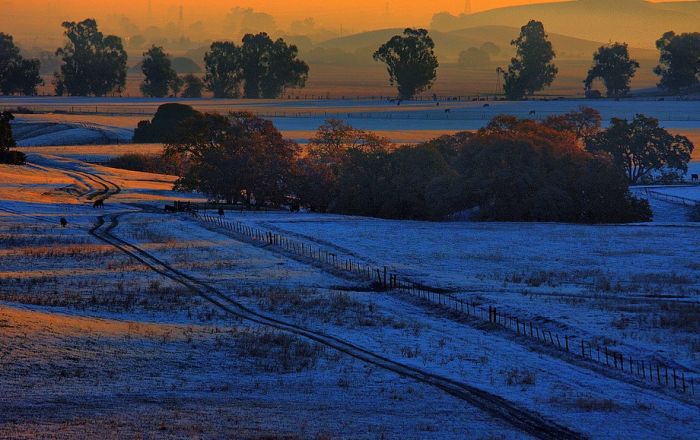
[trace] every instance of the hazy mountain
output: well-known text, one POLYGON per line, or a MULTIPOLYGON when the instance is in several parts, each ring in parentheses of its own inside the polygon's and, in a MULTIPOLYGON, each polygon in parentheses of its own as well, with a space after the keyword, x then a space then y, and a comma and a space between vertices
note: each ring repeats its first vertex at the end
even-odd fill
MULTIPOLYGON (((513 50, 509 43, 519 34, 519 27, 501 26, 496 25, 474 27, 445 32, 431 30, 430 34, 435 42, 436 46, 436 52, 441 60, 449 62, 455 62, 460 52, 471 47, 479 47, 488 41, 495 44, 502 50, 496 59, 509 58, 512 54, 513 50)), ((395 28, 360 33, 330 40, 320 43, 317 47, 328 49, 339 49, 351 53, 359 51, 367 54, 367 61, 371 62, 371 51, 377 48, 394 35, 402 33, 403 29, 395 28)), ((594 51, 604 43, 550 33, 550 38, 560 59, 590 59, 594 51)), ((640 49, 632 49, 633 56, 641 58, 654 58, 659 56, 654 50, 640 49)))
POLYGON ((447 13, 440 13, 433 17, 432 28, 444 32, 473 27, 497 25, 519 27, 531 19, 541 20, 550 33, 567 35, 587 40, 600 41, 617 41, 626 42, 633 46, 653 48, 656 40, 666 31, 673 30, 680 32, 700 31, 700 1, 685 2, 651 3, 641 0, 578 0, 567 2, 529 5, 496 9, 474 14, 454 16, 447 13))

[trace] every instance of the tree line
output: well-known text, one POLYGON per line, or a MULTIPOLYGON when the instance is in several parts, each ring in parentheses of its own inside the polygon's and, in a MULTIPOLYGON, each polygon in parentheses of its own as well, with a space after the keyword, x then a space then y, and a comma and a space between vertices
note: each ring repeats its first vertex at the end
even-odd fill
MULTIPOLYGON (((297 46, 287 44, 282 38, 273 41, 265 32, 244 35, 241 45, 230 42, 213 42, 204 59, 206 72, 203 79, 191 74, 180 77, 173 68, 171 60, 162 47, 154 45, 143 54, 142 71, 145 78, 141 86, 141 92, 148 97, 180 96, 190 98, 200 98, 204 90, 209 90, 217 98, 277 98, 289 87, 303 87, 308 77, 309 66, 298 58, 297 46)), ((59 71, 54 73, 53 83, 56 95, 87 96, 103 96, 113 93, 121 93, 126 85, 128 57, 121 38, 101 33, 94 18, 77 22, 63 22, 66 44, 55 52, 62 62, 59 71)), ((24 60, 10 35, 0 33, 0 92, 7 95, 17 93, 32 95, 37 94, 37 87, 43 83, 39 75, 40 60, 24 60)))
MULTIPOLYGON (((521 28, 520 35, 510 43, 517 51, 507 68, 497 68, 497 73, 502 76, 504 94, 510 100, 520 100, 550 86, 558 75, 558 69, 553 62, 556 54, 542 23, 534 19, 521 28)), ((386 63, 391 85, 397 84, 399 99, 409 99, 422 92, 431 88, 437 77, 438 60, 434 52, 434 42, 425 29, 409 29, 401 35, 394 36, 374 54, 375 60, 386 63)), ((660 78, 659 87, 673 93, 686 93, 700 84, 700 33, 684 33, 679 35, 668 31, 655 43, 660 53, 659 65, 653 70, 660 78)), ((595 97, 597 92, 592 90, 593 84, 598 79, 602 81, 608 97, 621 98, 629 92, 631 81, 640 65, 636 60, 631 59, 627 43, 614 42, 600 47, 593 55, 593 64, 583 82, 587 96, 595 97)), ((465 52, 465 58, 479 56, 465 52)))
MULTIPOLYGON (((278 98, 289 88, 305 87, 310 67, 298 57, 298 48, 281 39, 273 40, 267 33, 256 34, 245 34, 240 44, 224 41, 213 42, 204 57, 205 75, 201 78, 192 74, 180 76, 174 71, 170 58, 161 46, 154 45, 143 54, 142 71, 145 77, 140 91, 147 97, 179 96, 198 99, 206 89, 217 98, 278 98)), ((56 51, 62 62, 59 71, 54 74, 53 84, 57 95, 98 96, 122 92, 126 84, 127 56, 121 37, 101 34, 94 18, 78 22, 63 22, 66 45, 56 51)), ((386 64, 390 85, 396 86, 399 100, 410 99, 433 87, 439 66, 434 43, 427 30, 408 28, 400 35, 395 35, 373 53, 374 60, 386 64)), ((556 54, 541 22, 533 20, 521 28, 519 36, 511 42, 517 52, 507 67, 498 69, 506 97, 514 100, 523 99, 550 86, 559 72, 554 62, 556 54)), ((655 43, 660 53, 659 62, 654 71, 660 78, 659 87, 672 93, 685 93, 700 85, 700 33, 681 33, 667 32, 655 43)), ((592 66, 583 82, 587 96, 594 97, 600 92, 593 90, 594 82, 601 79, 608 97, 619 98, 629 93, 631 81, 639 68, 639 62, 630 58, 627 43, 617 42, 602 46, 594 53, 592 66)), ((40 61, 24 59, 10 35, 0 33, 0 92, 6 95, 19 93, 33 96, 43 81, 39 75, 40 61)), ((497 48, 483 47, 484 54, 497 48)), ((464 53, 465 59, 479 55, 464 53)))
POLYGON ((632 121, 613 119, 608 128, 602 128, 600 113, 588 108, 538 121, 500 115, 475 133, 466 132, 441 137, 413 146, 395 146, 387 139, 370 132, 356 129, 339 120, 329 120, 319 128, 306 147, 284 138, 271 122, 247 113, 234 113, 228 116, 201 113, 180 104, 166 104, 159 111, 147 127, 161 126, 157 140, 166 143, 165 154, 159 158, 135 157, 122 158, 115 165, 150 171, 174 170, 179 175, 175 189, 201 192, 216 201, 254 207, 287 205, 316 211, 399 219, 443 219, 456 213, 465 213, 480 220, 573 222, 580 223, 631 222, 650 220, 651 212, 647 202, 636 198, 629 191, 630 184, 679 179, 685 174, 694 146, 686 137, 670 135, 655 119, 638 114, 632 121))

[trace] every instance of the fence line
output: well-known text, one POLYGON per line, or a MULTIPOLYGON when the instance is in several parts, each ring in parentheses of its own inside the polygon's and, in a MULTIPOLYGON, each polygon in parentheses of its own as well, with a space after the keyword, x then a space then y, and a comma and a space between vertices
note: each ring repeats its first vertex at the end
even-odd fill
POLYGON ((231 222, 224 220, 221 215, 217 217, 192 211, 192 215, 196 218, 245 237, 252 241, 270 246, 275 246, 285 251, 332 267, 336 270, 346 272, 363 280, 371 282, 374 288, 399 291, 440 306, 452 313, 489 322, 493 325, 512 332, 521 337, 530 339, 573 356, 594 362, 609 369, 629 374, 642 381, 671 389, 694 396, 694 387, 697 383, 697 378, 686 377, 686 371, 658 361, 635 359, 606 345, 601 345, 569 335, 562 335, 540 327, 531 320, 527 320, 504 312, 495 307, 457 298, 451 294, 427 287, 409 280, 389 271, 387 266, 375 267, 360 262, 299 241, 292 240, 279 234, 249 226, 239 221, 231 222))
POLYGON ((698 201, 684 197, 671 195, 648 189, 646 189, 645 193, 649 198, 653 198, 658 200, 665 201, 670 203, 682 205, 688 207, 692 207, 700 203, 700 201, 698 201))

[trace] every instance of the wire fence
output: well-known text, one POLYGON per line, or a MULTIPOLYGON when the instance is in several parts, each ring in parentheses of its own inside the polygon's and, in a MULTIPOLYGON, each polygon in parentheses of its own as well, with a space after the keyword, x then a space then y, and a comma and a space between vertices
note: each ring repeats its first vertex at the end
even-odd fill
MULTIPOLYGON (((441 289, 431 288, 393 272, 386 266, 377 267, 303 242, 291 239, 280 234, 252 227, 239 221, 226 221, 222 215, 216 216, 189 210, 195 218, 222 228, 258 244, 275 247, 285 252, 344 273, 370 283, 376 290, 393 290, 408 294, 442 308, 445 312, 490 323, 494 327, 512 332, 518 337, 530 340, 574 357, 588 361, 610 370, 629 375, 650 385, 668 388, 694 397, 698 378, 674 361, 658 360, 652 353, 642 358, 623 353, 610 338, 603 338, 606 343, 585 340, 576 336, 554 332, 533 321, 507 313, 494 306, 463 299, 441 289)), ((191 206, 185 202, 174 205, 180 208, 191 206)))
POLYGON ((657 191, 652 190, 647 188, 644 192, 648 198, 650 198, 688 207, 693 207, 700 204, 700 201, 680 196, 671 195, 657 191))

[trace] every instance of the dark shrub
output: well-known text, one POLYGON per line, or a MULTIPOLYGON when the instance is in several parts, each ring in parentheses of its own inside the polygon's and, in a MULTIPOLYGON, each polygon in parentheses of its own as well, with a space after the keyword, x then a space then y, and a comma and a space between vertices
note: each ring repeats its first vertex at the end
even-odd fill
POLYGON ((14 151, 0 151, 0 164, 19 165, 24 165, 26 162, 26 155, 22 152, 12 150, 14 151))
POLYGON ((171 141, 175 131, 180 127, 183 122, 199 113, 190 106, 177 103, 168 103, 160 106, 151 121, 141 121, 135 130, 133 138, 133 142, 138 143, 163 143, 171 141))

